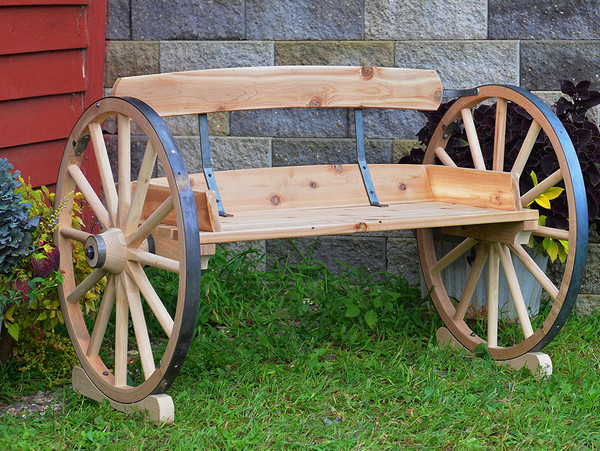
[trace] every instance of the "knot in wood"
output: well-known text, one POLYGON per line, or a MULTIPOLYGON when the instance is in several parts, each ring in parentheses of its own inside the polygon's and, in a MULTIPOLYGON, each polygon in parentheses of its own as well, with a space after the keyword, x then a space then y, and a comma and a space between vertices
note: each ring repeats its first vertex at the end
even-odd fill
POLYGON ((309 184, 310 187, 313 188, 313 189, 318 187, 318 184, 314 181, 310 181, 309 184))
POLYGON ((277 195, 275 195, 271 197, 270 201, 272 205, 276 206, 280 204, 281 200, 279 196, 277 195))
POLYGON ((320 98, 318 97, 314 97, 310 100, 309 105, 309 107, 315 108, 320 107, 322 102, 320 98))
POLYGON ((433 99, 437 102, 441 102, 443 95, 443 94, 442 90, 437 89, 433 94, 433 99))
POLYGON ((399 188, 401 191, 405 191, 407 188, 406 184, 404 182, 400 182, 399 184, 399 188))
POLYGON ((369 66, 363 66, 361 69, 361 75, 364 79, 365 78, 369 79, 373 77, 374 73, 373 67, 369 66))
POLYGON ((358 232, 366 232, 368 228, 367 224, 363 222, 362 222, 355 224, 355 230, 358 232))
POLYGON ((343 166, 340 164, 332 164, 330 167, 332 171, 336 173, 340 173, 343 172, 343 166))
POLYGON ((497 206, 501 206, 502 205, 504 200, 503 197, 502 193, 495 193, 490 196, 490 202, 497 205, 497 206))

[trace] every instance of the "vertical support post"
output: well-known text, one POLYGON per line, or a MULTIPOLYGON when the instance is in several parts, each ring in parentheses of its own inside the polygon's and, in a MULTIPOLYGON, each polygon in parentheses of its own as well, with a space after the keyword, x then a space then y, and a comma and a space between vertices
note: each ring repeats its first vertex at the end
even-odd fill
POLYGON ((218 210, 220 216, 231 216, 225 212, 216 181, 214 177, 214 173, 211 162, 209 142, 209 134, 207 114, 199 114, 198 117, 200 142, 201 148, 201 155, 203 170, 209 191, 210 190, 214 191, 216 196, 216 202, 218 210))
POLYGON ((361 108, 354 109, 355 119, 356 138, 357 156, 358 164, 369 200, 369 201, 372 206, 387 207, 387 205, 379 203, 372 180, 366 160, 365 149, 365 138, 364 131, 363 112, 361 108))

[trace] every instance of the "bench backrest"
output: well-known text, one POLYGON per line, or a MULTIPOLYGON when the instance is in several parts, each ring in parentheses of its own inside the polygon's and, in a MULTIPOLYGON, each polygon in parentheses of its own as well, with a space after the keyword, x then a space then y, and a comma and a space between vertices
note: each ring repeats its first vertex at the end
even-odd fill
POLYGON ((245 68, 215 69, 128 77, 117 80, 113 88, 112 95, 135 97, 147 103, 161 116, 170 116, 228 111, 279 108, 309 108, 332 107, 355 108, 394 108, 401 109, 434 110, 439 107, 443 93, 440 79, 435 71, 397 68, 334 66, 268 66, 245 68))

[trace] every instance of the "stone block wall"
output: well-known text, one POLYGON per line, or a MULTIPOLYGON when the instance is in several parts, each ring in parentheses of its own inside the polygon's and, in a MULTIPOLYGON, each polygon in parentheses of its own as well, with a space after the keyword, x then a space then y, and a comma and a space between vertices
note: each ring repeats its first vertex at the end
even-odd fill
MULTIPOLYGON (((105 85, 107 93, 118 76, 225 67, 273 65, 372 65, 435 69, 448 89, 465 88, 487 83, 510 83, 555 99, 560 79, 591 80, 596 89, 600 89, 600 1, 566 0, 527 2, 512 0, 277 0, 109 0, 105 85)), ((216 169, 322 163, 354 163, 353 118, 351 112, 340 110, 280 110, 221 113, 210 116, 211 143, 216 169)), ((314 247, 314 256, 337 268, 364 263, 371 271, 399 271, 413 283, 419 283, 418 257, 412 231, 363 235, 297 240, 297 245, 307 253, 314 247)), ((420 113, 388 110, 364 111, 368 162, 394 163, 416 145, 415 134, 424 123, 420 113)), ((200 171, 198 133, 193 117, 169 121, 192 172, 200 171)), ((584 284, 580 310, 585 311, 600 303, 600 284, 597 280, 600 245, 595 234, 584 284)), ((254 245, 267 252, 267 263, 294 253, 289 242, 272 241, 254 245)))

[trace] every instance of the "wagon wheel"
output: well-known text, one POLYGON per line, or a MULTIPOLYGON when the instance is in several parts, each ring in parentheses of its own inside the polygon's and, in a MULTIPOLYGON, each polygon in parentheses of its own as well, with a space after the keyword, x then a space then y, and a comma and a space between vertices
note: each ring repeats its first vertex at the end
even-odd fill
POLYGON ((136 402, 151 394, 163 393, 178 374, 187 354, 195 326, 200 286, 200 253, 198 223, 193 195, 184 164, 173 138, 163 120, 149 107, 138 99, 109 97, 101 100, 89 107, 75 124, 62 159, 56 191, 57 204, 62 201, 55 241, 59 245, 64 282, 59 290, 62 311, 74 348, 85 371, 97 388, 109 398, 122 403, 136 402), (178 260, 153 253, 152 234, 160 223, 174 210, 178 239, 178 260), (148 191, 148 182, 159 164, 168 179, 170 196, 146 219, 141 214, 148 191), (89 233, 72 226, 73 198, 78 191, 82 194, 99 225, 89 233), (157 268, 179 283, 176 298, 164 303, 157 293, 157 283, 147 276, 145 268, 157 268), (77 280, 72 256, 74 245, 84 245, 89 274, 82 280, 77 280), (82 161, 96 162, 101 182, 101 195, 97 194, 81 168, 82 161), (139 172, 132 174, 132 145, 145 148, 139 172), (106 142, 116 143, 118 159, 114 178, 106 142), (85 301, 99 292, 97 314, 86 314, 85 301), (113 141, 104 141, 103 128, 116 128, 117 134, 113 141), (138 180, 133 190, 131 178, 138 180))
POLYGON ((568 253, 559 275, 548 276, 532 258, 524 245, 490 240, 479 241, 471 236, 463 237, 449 250, 441 251, 437 238, 439 231, 424 229, 418 231, 419 252, 425 280, 430 290, 433 301, 443 321, 454 337, 468 349, 473 350, 481 343, 486 343, 492 358, 499 360, 512 359, 531 351, 539 351, 554 338, 566 321, 578 295, 587 249, 587 205, 582 175, 574 148, 562 124, 549 107, 531 93, 516 87, 490 85, 479 88, 478 94, 457 99, 443 116, 434 133, 425 154, 424 164, 439 163, 455 167, 456 151, 448 146, 454 131, 466 131, 471 166, 481 170, 511 171, 521 178, 521 203, 525 207, 552 186, 562 187, 568 209, 568 222, 566 227, 551 226, 539 227, 533 232, 534 236, 568 241, 568 253), (518 262, 526 269, 525 275, 549 300, 548 306, 537 314, 526 309, 520 285, 513 261, 518 262), (493 147, 482 149, 477 135, 483 127, 474 125, 472 109, 483 102, 495 109, 495 123, 487 124, 487 132, 494 136, 493 147), (546 161, 545 167, 553 167, 548 177, 536 174, 541 179, 536 186, 524 169, 529 159, 540 157, 537 153, 543 140, 550 145, 552 162, 546 161), (523 109, 530 118, 518 143, 509 149, 506 145, 506 129, 515 126, 511 113, 516 108, 523 109), (498 307, 499 278, 502 274, 506 280, 516 315, 513 321, 503 319, 498 307), (444 282, 444 273, 457 264, 466 264, 465 260, 469 262, 470 272, 463 285, 459 286, 454 294, 449 294, 449 281, 444 282), (474 291, 482 287, 484 292, 485 313, 480 320, 471 320, 465 317, 473 298, 474 291), (489 281, 482 282, 486 275, 489 281))

